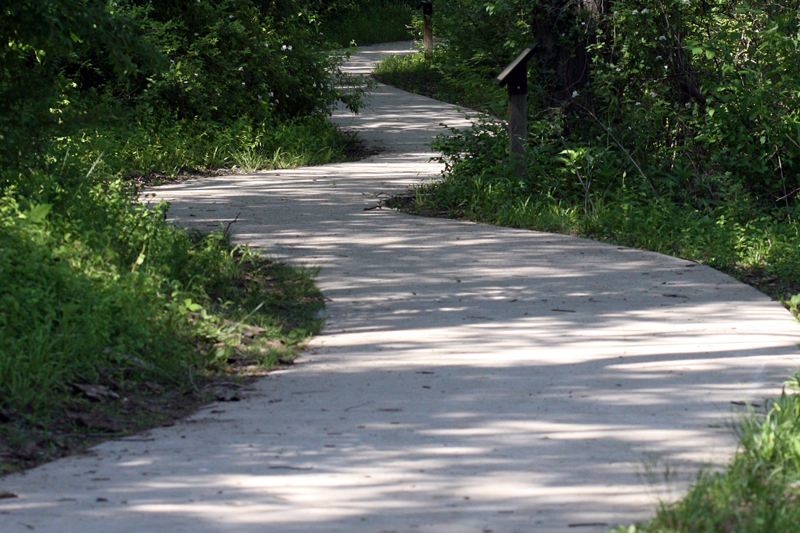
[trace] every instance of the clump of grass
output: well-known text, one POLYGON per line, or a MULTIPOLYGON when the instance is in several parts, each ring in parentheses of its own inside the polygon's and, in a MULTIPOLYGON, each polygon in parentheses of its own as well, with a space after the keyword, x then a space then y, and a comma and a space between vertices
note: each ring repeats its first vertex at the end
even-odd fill
POLYGON ((218 381, 218 376, 259 373, 280 362, 290 362, 305 340, 320 329, 325 302, 313 283, 313 273, 269 262, 247 248, 233 247, 225 233, 199 233, 175 228, 164 220, 165 204, 150 208, 136 201, 138 192, 120 182, 90 181, 63 164, 60 180, 44 172, 33 177, 43 189, 37 197, 22 197, 12 188, 0 198, 0 391, 0 462, 6 470, 60 455, 99 435, 131 432, 181 414, 207 397, 205 385, 218 381), (152 416, 141 419, 141 408, 146 408, 152 416))
POLYGON ((704 473, 685 496, 676 503, 660 505, 654 518, 647 522, 616 529, 620 533, 714 533, 721 532, 784 533, 796 530, 800 517, 800 396, 783 392, 781 397, 768 403, 763 412, 744 417, 738 426, 740 438, 739 450, 723 473, 704 473))

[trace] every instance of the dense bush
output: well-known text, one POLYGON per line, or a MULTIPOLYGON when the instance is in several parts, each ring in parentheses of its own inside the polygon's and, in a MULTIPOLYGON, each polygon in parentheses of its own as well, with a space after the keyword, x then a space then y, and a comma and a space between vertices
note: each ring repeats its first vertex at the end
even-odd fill
MULTIPOLYGON (((655 198, 664 196, 710 210, 733 195, 744 195, 761 205, 789 205, 800 188, 798 162, 800 154, 797 89, 800 85, 800 71, 787 66, 800 63, 797 4, 764 1, 748 5, 724 0, 710 3, 675 0, 667 2, 609 2, 576 4, 514 0, 499 2, 441 0, 437 5, 436 32, 447 42, 440 62, 473 71, 487 83, 525 43, 536 43, 538 54, 530 66, 530 116, 533 130, 550 129, 547 140, 536 136, 538 148, 545 144, 590 158, 599 171, 592 179, 599 194, 616 194, 622 174, 639 177, 641 187, 655 198)), ((571 202, 585 192, 573 171, 555 187, 545 179, 547 191, 571 202)), ((542 177, 542 172, 533 172, 532 180, 542 177)))
POLYGON ((251 0, 213 2, 123 1, 108 5, 90 0, 28 0, 0 10, 0 37, 10 45, 0 51, 0 145, 4 159, 18 157, 23 146, 28 153, 32 143, 41 151, 52 137, 85 130, 88 124, 128 119, 123 110, 132 110, 137 116, 223 123, 249 116, 253 124, 273 123, 315 114, 325 115, 334 101, 340 98, 354 108, 358 106, 359 91, 346 91, 346 80, 337 72, 338 58, 325 50, 323 38, 309 20, 310 14, 279 10, 279 4, 265 1, 266 8, 251 0))
POLYGON ((413 17, 413 10, 416 6, 417 2, 413 0, 364 0, 358 1, 352 0, 338 5, 337 9, 331 10, 321 17, 321 31, 326 39, 339 46, 344 47, 354 44, 358 46, 382 42, 400 41, 411 38, 410 28, 413 17))
POLYGON ((428 199, 457 215, 519 226, 573 232, 696 259, 737 274, 780 277, 780 287, 770 291, 783 296, 800 288, 800 228, 797 223, 800 182, 800 125, 798 99, 800 52, 797 3, 671 0, 667 2, 456 1, 442 0, 436 3, 433 25, 442 45, 433 55, 390 59, 376 71, 380 79, 504 116, 507 97, 493 86, 492 80, 524 44, 533 44, 537 52, 529 64, 529 122, 526 178, 518 178, 509 160, 506 128, 489 121, 439 141, 447 171, 442 182, 433 186, 428 199))
MULTIPOLYGON (((340 158, 348 139, 326 120, 332 103, 340 99, 353 108, 360 106, 360 90, 349 87, 337 68, 342 56, 331 55, 315 20, 321 13, 346 7, 345 3, 238 0, 179 2, 169 0, 100 2, 95 0, 23 0, 0 7, 0 214, 0 410, 15 421, 38 420, 69 396, 71 383, 93 381, 100 371, 116 380, 151 380, 185 387, 187 368, 201 371, 226 360, 223 337, 236 329, 224 321, 247 319, 288 335, 296 323, 272 323, 294 306, 281 301, 279 313, 270 308, 266 289, 252 292, 253 301, 241 301, 230 286, 252 258, 249 252, 234 249, 223 234, 199 235, 176 229, 163 219, 167 206, 146 207, 128 177, 151 173, 173 175, 191 169, 230 167, 253 169, 328 162, 340 158)), ((316 320, 304 316, 303 332, 316 320)), ((309 290, 307 280, 296 285, 309 290)))

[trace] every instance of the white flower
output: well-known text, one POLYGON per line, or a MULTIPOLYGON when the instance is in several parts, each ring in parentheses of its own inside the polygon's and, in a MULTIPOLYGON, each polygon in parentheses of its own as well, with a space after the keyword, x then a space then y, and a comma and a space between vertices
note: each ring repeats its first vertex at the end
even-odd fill
POLYGON ((642 10, 641 13, 642 14, 646 14, 648 13, 648 9, 646 8, 642 10))
POLYGON ((662 59, 662 55, 661 57, 660 55, 655 58, 659 61, 662 59))
POLYGON ((574 98, 578 96, 578 92, 576 89, 572 94, 572 98, 574 98))
POLYGON ((581 25, 585 26, 585 22, 581 22, 581 25))
POLYGON ((640 102, 636 102, 635 105, 636 106, 640 106, 641 104, 640 102))
POLYGON ((315 81, 313 84, 313 88, 316 88, 317 87, 317 83, 315 81))
POLYGON ((234 15, 229 15, 229 19, 233 19, 234 17, 234 15))
POLYGON ((261 95, 257 95, 258 99, 261 100, 262 98, 262 96, 261 95))
POLYGON ((666 36, 662 35, 660 36, 659 36, 658 40, 663 41, 667 40, 666 39, 666 36))
POLYGON ((199 33, 195 32, 194 35, 195 37, 199 36, 199 33))
POLYGON ((634 15, 638 15, 639 11, 635 9, 634 9, 631 14, 634 15))
POLYGON ((616 70, 616 72, 620 72, 622 70, 618 67, 614 70, 616 70))
POLYGON ((273 97, 274 95, 274 93, 270 91, 269 94, 270 97, 273 97))
POLYGON ((681 0, 681 3, 685 5, 690 5, 690 0, 681 0))
POLYGON ((691 108, 691 103, 689 102, 688 101, 685 105, 685 106, 687 109, 691 108))
POLYGON ((664 65, 664 69, 668 69, 668 65, 664 65))
POLYGON ((286 45, 282 45, 281 49, 282 51, 286 51, 287 47, 286 45))
POLYGON ((292 47, 291 45, 287 47, 289 51, 292 51, 292 47))
POLYGON ((194 73, 194 76, 197 77, 200 75, 198 73, 194 73))
POLYGON ((653 91, 652 91, 649 93, 651 97, 655 98, 657 96, 655 92, 653 91))
POLYGON ((618 11, 614 11, 613 15, 616 16, 617 16, 619 12, 618 11))
POLYGON ((264 43, 264 45, 267 49, 269 46, 269 44, 268 43, 264 43))
POLYGON ((244 70, 243 66, 241 66, 237 69, 240 71, 243 71, 244 70))
POLYGON ((243 87, 245 84, 246 86, 246 82, 242 82, 243 87))

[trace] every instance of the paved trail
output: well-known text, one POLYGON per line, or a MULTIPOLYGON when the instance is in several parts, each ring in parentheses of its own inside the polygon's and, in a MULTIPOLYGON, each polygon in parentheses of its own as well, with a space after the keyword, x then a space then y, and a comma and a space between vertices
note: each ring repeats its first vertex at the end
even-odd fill
MULTIPOLYGON (((0 489, 20 494, 18 499, 0 500, 0 531, 117 532, 422 532, 426 533, 597 532, 650 515, 657 496, 668 496, 663 480, 653 485, 640 475, 653 465, 657 474, 668 464, 687 475, 700 465, 724 463, 736 443, 726 424, 733 418, 732 401, 757 401, 778 391, 781 382, 799 365, 800 328, 780 305, 715 270, 679 259, 565 236, 410 216, 389 210, 364 211, 381 192, 401 190, 439 172, 427 145, 441 123, 468 125, 462 114, 442 103, 380 85, 373 95, 372 107, 356 118, 338 112, 335 121, 362 131, 361 137, 388 150, 362 162, 198 180, 159 188, 158 195, 172 202, 171 216, 181 224, 215 228, 239 215, 234 237, 281 259, 322 268, 318 284, 330 299, 326 328, 295 367, 273 373, 255 385, 246 402, 211 405, 178 425, 96 447, 89 455, 61 460, 26 473, 0 479, 0 489)), ((351 71, 363 73, 380 50, 409 48, 398 44, 376 47, 354 58, 351 71)), ((680 480, 670 486, 679 492, 686 485, 680 480)))

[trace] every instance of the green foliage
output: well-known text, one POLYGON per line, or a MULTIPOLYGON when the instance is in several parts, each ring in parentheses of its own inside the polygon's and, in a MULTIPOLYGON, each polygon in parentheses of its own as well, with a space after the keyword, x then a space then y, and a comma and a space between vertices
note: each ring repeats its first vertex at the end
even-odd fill
POLYGON ((150 207, 137 201, 138 192, 104 174, 98 163, 91 177, 80 171, 80 160, 65 159, 32 171, 19 179, 20 187, 8 186, 0 202, 0 364, 0 406, 22 415, 45 412, 65 399, 72 383, 92 381, 100 370, 117 380, 165 382, 173 386, 184 384, 189 366, 200 372, 224 364, 230 350, 224 347, 238 339, 238 329, 229 325, 240 321, 264 327, 271 338, 312 334, 320 322, 314 314, 323 307, 307 274, 286 270, 273 278, 288 280, 277 294, 269 286, 243 291, 232 286, 255 258, 249 251, 233 249, 223 233, 203 235, 177 229, 164 220, 165 204, 150 207))
POLYGON ((795 530, 800 520, 800 508, 797 504, 800 475, 800 396, 783 393, 780 398, 770 403, 764 413, 747 415, 738 426, 740 437, 740 449, 724 472, 703 474, 686 496, 677 503, 660 505, 655 518, 649 522, 628 527, 621 527, 616 531, 623 533, 700 533, 724 532, 781 533, 795 530))
POLYGON ((469 108, 480 110, 497 115, 504 113, 506 105, 505 90, 491 84, 486 84, 484 76, 465 66, 448 66, 446 62, 448 55, 441 49, 437 48, 430 54, 421 53, 398 56, 388 56, 375 68, 373 75, 381 82, 433 98, 446 101, 469 108))
MULTIPOLYGON (((146 375, 172 376, 196 360, 196 356, 176 333, 175 316, 168 304, 184 284, 190 291, 192 276, 211 273, 196 270, 204 261, 211 272, 221 261, 222 248, 203 254, 194 249, 185 234, 177 234, 162 221, 163 206, 153 211, 133 201, 132 193, 121 190, 119 183, 107 185, 95 184, 67 190, 38 173, 30 179, 48 188, 34 198, 21 198, 12 187, 2 198, 2 225, 0 252, 0 274, 4 282, 0 287, 0 396, 5 407, 20 411, 37 410, 65 391, 71 379, 94 376, 97 365, 112 363, 122 367, 128 359, 146 375), (123 234, 112 230, 125 228, 123 234)), ((65 165, 63 172, 73 170, 65 165)))
POLYGON ((328 52, 312 13, 281 9, 277 3, 253 1, 191 2, 123 0, 110 4, 89 0, 31 0, 0 9, 0 42, 7 44, 0 53, 0 158, 20 166, 29 150, 47 151, 49 140, 85 129, 88 124, 128 120, 130 114, 154 120, 176 119, 226 124, 249 116, 254 126, 279 123, 313 115, 326 116, 335 101, 340 100, 357 110, 363 90, 356 88, 338 71, 341 57, 328 52))
POLYGON ((797 5, 766 2, 748 5, 722 1, 711 4, 677 0, 665 3, 611 3, 609 11, 584 9, 554 1, 537 4, 514 0, 490 2, 443 0, 434 12, 435 29, 444 43, 431 57, 389 58, 376 71, 380 79, 452 102, 470 105, 503 116, 506 98, 490 81, 524 43, 535 43, 538 53, 530 63, 527 178, 517 178, 508 155, 508 138, 504 127, 488 121, 439 141, 446 169, 444 179, 425 194, 434 210, 447 209, 453 214, 502 224, 575 233, 692 258, 734 273, 758 272, 781 279, 783 285, 796 285, 800 279, 797 226, 800 148, 796 87, 800 87, 800 71, 785 66, 800 63, 797 5), (570 73, 576 66, 586 67, 579 76, 570 73), (566 10, 575 16, 555 17, 566 10))
POLYGON ((539 176, 536 180, 515 178, 513 167, 507 155, 508 138, 504 125, 494 122, 479 123, 466 131, 453 130, 450 136, 440 138, 436 146, 442 153, 440 160, 446 165, 443 179, 426 187, 424 195, 431 209, 448 211, 453 216, 509 226, 577 234, 628 246, 644 248, 699 261, 732 273, 758 271, 777 277, 787 286, 800 285, 800 206, 768 208, 743 199, 744 194, 734 190, 723 198, 712 211, 667 197, 653 198, 640 175, 623 173, 616 176, 618 187, 609 187, 608 179, 617 169, 607 166, 603 146, 578 150, 556 145, 551 138, 561 130, 557 122, 543 120, 532 123, 529 131, 528 176, 539 176))
POLYGON ((42 420, 69 401, 72 384, 93 382, 100 374, 121 383, 160 382, 174 388, 190 387, 188 376, 226 367, 228 355, 242 351, 268 366, 282 350, 241 342, 244 324, 258 325, 267 337, 292 346, 319 328, 322 303, 308 273, 265 263, 249 250, 234 248, 222 233, 202 235, 177 229, 163 220, 167 205, 145 206, 129 178, 139 175, 174 175, 196 169, 243 168, 249 170, 341 160, 350 139, 327 121, 328 109, 338 99, 357 109, 362 91, 348 88, 338 69, 340 58, 329 54, 315 18, 334 3, 307 2, 308 9, 299 13, 296 3, 251 0, 214 2, 54 0, 25 0, 0 8, 0 194, 0 406, 18 422, 42 420))
MULTIPOLYGON (((655 199, 663 197, 711 212, 733 195, 754 206, 790 206, 800 188, 800 142, 796 87, 800 86, 800 70, 785 67, 800 62, 797 8, 796 4, 765 1, 749 5, 723 0, 709 4, 677 0, 655 5, 645 2, 611 3, 607 12, 557 1, 535 3, 518 0, 492 1, 440 1, 434 13, 435 30, 443 45, 426 63, 420 58, 391 59, 377 70, 379 77, 410 86, 425 73, 432 74, 419 91, 461 103, 464 95, 480 95, 477 107, 503 114, 505 96, 493 89, 491 81, 524 44, 534 43, 537 53, 529 65, 529 113, 533 131, 545 120, 560 126, 545 140, 532 131, 531 151, 548 144, 571 153, 589 153, 600 173, 593 177, 594 189, 614 196, 621 186, 620 175, 637 176, 644 193, 655 199)), ((561 200, 572 203, 585 201, 584 187, 574 178, 572 186, 562 186, 561 200)))
POLYGON ((627 150, 635 160, 660 193, 674 196, 683 190, 693 202, 713 209, 733 189, 742 189, 755 201, 764 205, 789 204, 800 187, 798 161, 800 155, 797 88, 800 84, 800 72, 785 65, 800 62, 800 39, 797 33, 797 4, 762 2, 750 5, 731 2, 704 4, 676 0, 647 9, 643 6, 617 4, 614 13, 597 30, 597 43, 590 47, 594 63, 592 79, 576 100, 577 113, 597 122, 600 129, 592 132, 627 150), (590 114, 586 108, 599 110, 590 114))
POLYGON ((353 43, 357 46, 367 45, 376 43, 406 40, 410 38, 409 26, 412 22, 412 13, 416 3, 410 0, 365 0, 342 3, 337 9, 329 10, 325 16, 321 17, 321 32, 327 40, 340 47, 347 47, 353 43))

